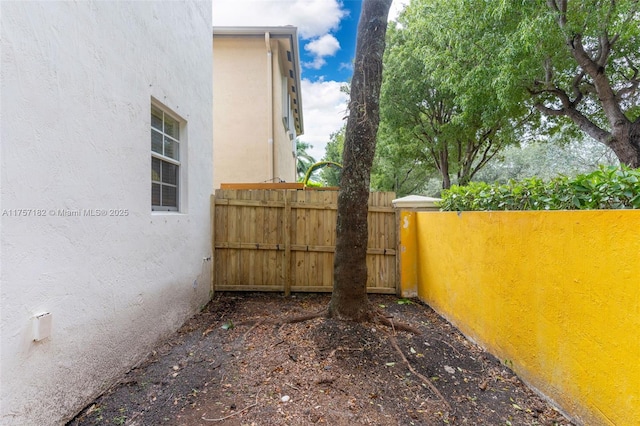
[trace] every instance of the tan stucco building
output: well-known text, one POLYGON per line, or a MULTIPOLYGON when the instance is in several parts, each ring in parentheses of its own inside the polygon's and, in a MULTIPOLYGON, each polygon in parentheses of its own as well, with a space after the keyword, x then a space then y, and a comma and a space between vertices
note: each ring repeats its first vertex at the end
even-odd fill
POLYGON ((295 182, 296 178, 295 139, 304 132, 300 79, 299 50, 297 28, 292 26, 278 27, 213 27, 213 124, 214 189, 222 183, 295 182))

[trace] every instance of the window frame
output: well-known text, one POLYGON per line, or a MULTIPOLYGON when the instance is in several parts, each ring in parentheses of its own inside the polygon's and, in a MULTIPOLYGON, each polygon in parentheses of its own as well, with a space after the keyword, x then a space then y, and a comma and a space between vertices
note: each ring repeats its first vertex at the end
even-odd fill
POLYGON ((181 212, 182 182, 181 177, 184 165, 183 156, 184 135, 185 121, 159 102, 152 100, 149 112, 150 122, 149 127, 150 131, 151 151, 151 212, 181 212), (175 177, 175 183, 163 181, 162 171, 164 163, 176 166, 175 177), (163 189, 168 187, 175 188, 175 206, 171 205, 162 205, 163 189), (162 149, 162 153, 155 151, 153 145, 153 138, 154 132, 161 136, 162 149), (154 110, 162 114, 162 130, 155 127, 153 123, 154 110), (175 122, 177 134, 177 137, 167 132, 166 124, 168 118, 175 122), (154 185, 160 185, 160 205, 155 205, 153 201, 153 189, 154 185), (160 173, 159 180, 154 180, 154 159, 159 161, 160 169, 160 173), (166 150, 167 146, 167 139, 173 144, 175 152, 173 157, 167 154, 166 150))

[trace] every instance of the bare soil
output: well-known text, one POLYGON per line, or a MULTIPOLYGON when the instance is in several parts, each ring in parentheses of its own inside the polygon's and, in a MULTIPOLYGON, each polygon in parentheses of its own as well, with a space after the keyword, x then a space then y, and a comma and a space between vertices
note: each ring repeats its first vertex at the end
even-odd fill
POLYGON ((422 302, 383 295, 370 295, 369 299, 390 321, 391 327, 375 323, 349 323, 321 317, 299 322, 284 322, 291 318, 321 312, 329 303, 330 295, 300 294, 289 297, 273 294, 218 293, 208 306, 192 318, 174 335, 157 348, 145 361, 125 375, 121 381, 83 410, 69 425, 356 425, 569 425, 573 424, 528 388, 506 366, 469 340, 422 302), (401 331, 400 324, 408 325, 417 332, 401 331))

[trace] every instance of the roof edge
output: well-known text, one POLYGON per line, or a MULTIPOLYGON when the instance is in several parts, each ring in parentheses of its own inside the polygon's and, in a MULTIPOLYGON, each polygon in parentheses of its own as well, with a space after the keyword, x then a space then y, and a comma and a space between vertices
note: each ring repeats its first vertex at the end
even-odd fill
MULTIPOLYGON (((265 33, 269 33, 270 37, 290 37, 293 47, 293 55, 295 59, 295 81, 297 89, 298 104, 303 106, 302 95, 302 80, 301 71, 302 73, 298 32, 298 27, 291 25, 284 26, 213 26, 213 36, 226 36, 247 37, 264 36, 265 33)), ((303 108, 300 106, 299 121, 299 127, 297 134, 299 136, 304 135, 304 117, 303 108)))
POLYGON ((253 26, 213 26, 213 35, 259 35, 268 32, 275 35, 297 35, 297 27, 290 25, 285 26, 263 26, 259 27, 253 26))

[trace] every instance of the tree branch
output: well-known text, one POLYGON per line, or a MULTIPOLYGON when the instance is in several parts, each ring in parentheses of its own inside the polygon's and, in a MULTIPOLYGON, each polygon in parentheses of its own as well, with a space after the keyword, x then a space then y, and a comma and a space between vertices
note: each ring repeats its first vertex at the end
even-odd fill
MULTIPOLYGON (((573 40, 571 52, 578 64, 586 74, 590 76, 593 81, 594 86, 610 125, 613 127, 620 123, 624 123, 628 121, 621 109, 616 96, 605 73, 605 68, 591 59, 585 50, 582 41, 581 35, 575 35, 573 40)), ((606 64, 610 52, 607 37, 600 37, 600 44, 607 44, 602 46, 603 53, 599 60, 606 64)))

